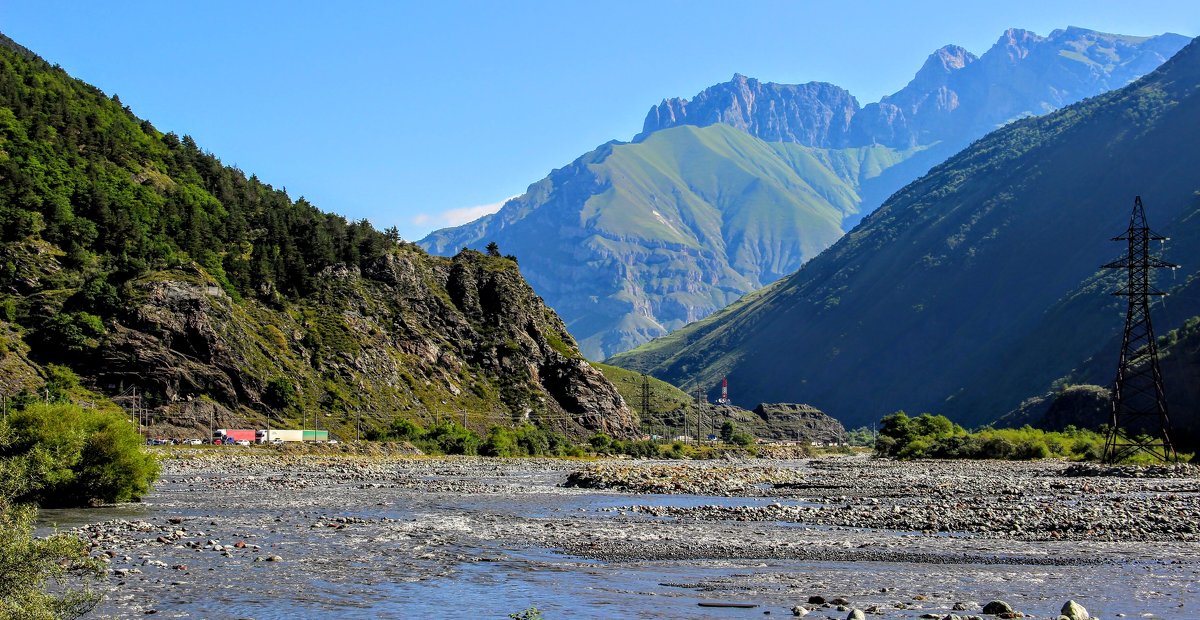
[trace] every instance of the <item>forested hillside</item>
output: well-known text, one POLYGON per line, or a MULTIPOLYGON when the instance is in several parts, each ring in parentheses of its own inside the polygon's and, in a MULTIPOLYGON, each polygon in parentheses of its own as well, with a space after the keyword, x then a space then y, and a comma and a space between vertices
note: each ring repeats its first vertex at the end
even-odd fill
POLYGON ((399 415, 434 418, 436 409, 474 411, 475 424, 527 416, 570 430, 604 427, 618 433, 630 425, 628 411, 610 383, 583 362, 561 322, 530 290, 512 261, 468 251, 452 259, 430 257, 394 233, 328 213, 221 162, 186 136, 164 133, 94 87, 74 79, 6 38, 0 49, 0 327, 4 373, 0 385, 7 397, 27 395, 64 367, 83 377, 85 385, 114 396, 136 387, 161 420, 183 423, 215 414, 224 423, 271 413, 286 422, 325 411, 335 428, 365 409, 368 420, 399 415))

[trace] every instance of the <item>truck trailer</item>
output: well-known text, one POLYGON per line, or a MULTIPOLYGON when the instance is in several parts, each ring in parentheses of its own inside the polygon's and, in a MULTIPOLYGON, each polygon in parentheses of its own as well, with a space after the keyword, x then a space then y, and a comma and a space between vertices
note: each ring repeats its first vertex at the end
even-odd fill
POLYGON ((303 430, 303 440, 306 441, 327 442, 329 439, 329 432, 326 430, 303 430))
POLYGON ((304 441, 304 430, 277 429, 265 430, 260 429, 257 433, 256 442, 261 443, 288 442, 299 442, 304 441))
POLYGON ((328 430, 273 429, 269 430, 259 429, 254 440, 260 443, 291 442, 325 442, 329 440, 328 430))
POLYGON ((219 441, 223 444, 233 443, 240 440, 246 440, 250 442, 256 441, 256 430, 252 429, 216 429, 213 434, 212 443, 216 443, 219 441))

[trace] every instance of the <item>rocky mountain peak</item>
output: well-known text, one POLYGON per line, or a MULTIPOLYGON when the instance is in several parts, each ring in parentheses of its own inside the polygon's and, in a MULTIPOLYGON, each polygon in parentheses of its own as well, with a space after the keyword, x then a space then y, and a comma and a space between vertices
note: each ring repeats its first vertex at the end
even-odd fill
POLYGON ((942 73, 946 73, 963 68, 978 59, 975 55, 959 45, 946 45, 934 52, 918 72, 918 77, 926 73, 937 70, 942 73))
POLYGON ((857 101, 848 91, 833 84, 818 82, 791 85, 765 82, 736 73, 730 81, 709 87, 690 100, 681 98, 668 99, 650 109, 642 132, 634 139, 639 142, 652 132, 680 125, 708 126, 717 123, 727 124, 767 141, 783 141, 821 147, 842 145, 853 117, 860 107, 857 101))

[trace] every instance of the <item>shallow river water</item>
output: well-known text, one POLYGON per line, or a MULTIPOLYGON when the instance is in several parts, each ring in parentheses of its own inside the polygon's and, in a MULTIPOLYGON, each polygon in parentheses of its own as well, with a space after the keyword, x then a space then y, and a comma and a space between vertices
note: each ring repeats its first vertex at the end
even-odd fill
MULTIPOLYGON (((269 475, 242 476, 190 466, 182 472, 168 462, 164 479, 144 503, 84 511, 43 511, 41 532, 115 520, 143 523, 140 530, 109 525, 99 528, 98 551, 115 551, 100 617, 278 618, 499 618, 535 606, 548 618, 760 618, 766 615, 792 617, 791 608, 814 595, 846 597, 857 608, 876 606, 879 618, 916 618, 927 613, 947 614, 957 602, 974 603, 973 613, 990 600, 1002 599, 1032 617, 1054 618, 1065 600, 1078 599, 1097 618, 1200 618, 1200 551, 1194 543, 1151 548, 1062 544, 1061 549, 1030 543, 1012 545, 1016 560, 1000 563, 943 560, 914 562, 872 561, 854 557, 818 561, 751 557, 758 550, 825 545, 852 550, 868 547, 1003 554, 1005 547, 894 531, 813 527, 795 523, 687 522, 626 512, 625 506, 718 506, 807 505, 808 499, 633 494, 560 488, 565 472, 514 465, 493 478, 474 470, 423 471, 401 484, 366 484, 360 479, 321 471, 296 489, 270 482, 269 475), (630 558, 608 561, 564 553, 563 548, 584 538, 628 543, 631 551, 647 541, 688 550, 677 559, 630 558), (1062 561, 1056 564, 1020 562, 1033 551, 1062 561), (722 559, 720 542, 729 540, 743 550, 722 559), (745 603, 754 608, 711 608, 699 603, 745 603)), ((808 618, 846 618, 847 612, 830 607, 816 609, 808 618)))

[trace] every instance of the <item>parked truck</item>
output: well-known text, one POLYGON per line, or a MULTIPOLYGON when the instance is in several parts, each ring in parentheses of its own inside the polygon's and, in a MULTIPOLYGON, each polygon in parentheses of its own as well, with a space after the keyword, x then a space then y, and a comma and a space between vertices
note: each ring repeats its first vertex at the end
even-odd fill
POLYGON ((327 442, 329 439, 329 432, 326 430, 303 430, 303 440, 306 441, 327 442))
POLYGON ((256 441, 256 430, 252 429, 216 429, 213 434, 212 443, 231 444, 241 440, 252 442, 256 441))
POLYGON ((304 441, 304 430, 278 429, 265 430, 261 429, 257 431, 256 442, 261 443, 292 442, 299 442, 304 441))

